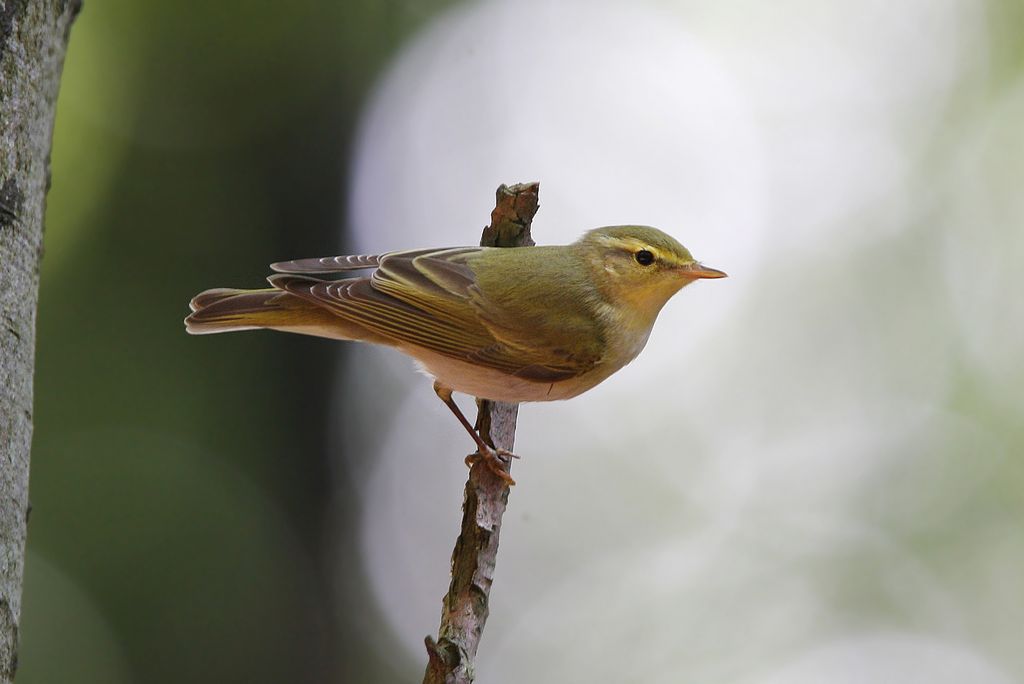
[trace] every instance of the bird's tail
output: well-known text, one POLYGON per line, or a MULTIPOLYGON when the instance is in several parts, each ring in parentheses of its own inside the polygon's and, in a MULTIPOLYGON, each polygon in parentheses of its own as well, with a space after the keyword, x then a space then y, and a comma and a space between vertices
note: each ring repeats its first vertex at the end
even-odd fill
POLYGON ((339 319, 325 310, 290 293, 274 288, 251 290, 217 288, 204 291, 193 298, 190 303, 192 313, 184 320, 187 332, 195 335, 265 328, 342 339, 352 339, 339 319))

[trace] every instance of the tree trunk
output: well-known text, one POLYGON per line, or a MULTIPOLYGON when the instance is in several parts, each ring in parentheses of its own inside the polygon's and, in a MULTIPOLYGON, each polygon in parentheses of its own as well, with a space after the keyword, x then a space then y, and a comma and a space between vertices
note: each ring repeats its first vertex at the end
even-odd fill
POLYGON ((80 0, 0 0, 0 684, 12 682, 16 671, 26 531, 29 508, 28 494, 36 313, 46 190, 49 185, 49 158, 56 99, 70 26, 81 5, 80 0))

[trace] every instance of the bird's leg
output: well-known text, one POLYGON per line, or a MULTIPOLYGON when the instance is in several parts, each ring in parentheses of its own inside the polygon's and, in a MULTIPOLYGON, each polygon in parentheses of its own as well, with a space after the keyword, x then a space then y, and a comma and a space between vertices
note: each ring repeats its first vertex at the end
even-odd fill
POLYGON ((510 486, 516 484, 504 466, 508 458, 517 458, 514 454, 504 449, 497 449, 487 444, 478 432, 468 421, 452 397, 452 389, 445 386, 435 381, 432 387, 438 396, 448 407, 473 439, 477 446, 477 452, 469 455, 466 459, 467 466, 471 467, 478 459, 483 458, 490 469, 510 486))

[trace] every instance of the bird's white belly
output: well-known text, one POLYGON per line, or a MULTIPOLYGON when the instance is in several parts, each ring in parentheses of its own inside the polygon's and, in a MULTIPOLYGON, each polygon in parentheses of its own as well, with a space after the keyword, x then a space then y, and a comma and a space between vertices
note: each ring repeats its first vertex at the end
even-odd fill
POLYGON ((533 381, 513 376, 491 369, 420 349, 412 350, 403 349, 406 353, 415 358, 421 370, 455 391, 498 401, 517 402, 532 402, 562 400, 573 397, 597 384, 603 377, 590 380, 590 374, 553 383, 533 381))

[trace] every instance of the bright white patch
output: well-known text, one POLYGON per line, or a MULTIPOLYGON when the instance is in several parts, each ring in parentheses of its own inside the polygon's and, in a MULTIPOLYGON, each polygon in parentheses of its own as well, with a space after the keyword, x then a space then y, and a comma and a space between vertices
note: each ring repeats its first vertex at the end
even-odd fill
MULTIPOLYGON (((1024 591, 1012 572, 1024 561, 1020 518, 992 508, 985 488, 1008 473, 1005 445, 995 428, 947 409, 954 358, 940 322, 948 299, 923 257, 852 270, 850 260, 869 252, 881 262, 934 215, 924 155, 953 129, 938 129, 983 47, 981 4, 968 0, 839 3, 651 2, 625 4, 527 1, 460 4, 411 43, 379 86, 364 118, 353 168, 352 227, 366 250, 475 243, 499 182, 540 180, 542 205, 533 234, 542 243, 568 243, 593 226, 628 223, 653 224, 678 238, 700 261, 730 273, 730 279, 692 284, 667 304, 645 351, 633 365, 571 403, 522 406, 513 493, 502 533, 501 558, 479 670, 494 682, 546 681, 745 682, 832 681, 849 654, 873 658, 866 681, 910 681, 943 669, 973 683, 1004 684, 999 669, 955 637, 965 633, 993 648, 1016 674, 1024 673, 1024 657, 1012 639, 1024 609, 1024 591), (925 626, 942 637, 900 635, 925 626), (889 630, 863 636, 851 624, 889 630)), ((428 387, 394 356, 359 349, 353 362, 359 417, 376 426, 380 414, 394 415, 395 430, 373 444, 372 474, 354 470, 365 499, 362 553, 376 600, 412 659, 422 660, 422 636, 435 631, 465 474, 461 458, 473 445, 428 387), (397 390, 381 398, 380 377, 397 390)), ((980 364, 990 341, 993 378, 1012 366, 1015 335, 996 339, 998 307, 984 297, 1020 279, 1002 274, 958 292, 956 304, 965 321, 982 324, 971 350, 980 364)), ((967 207, 949 254, 970 239, 973 212, 967 207)), ((986 252, 966 253, 971 276, 986 268, 986 252)), ((965 171, 989 168, 986 156, 968 155, 965 171)), ((1002 267, 1019 251, 1011 239, 1002 267)), ((1007 199, 1005 217, 1020 216, 1007 199)))

